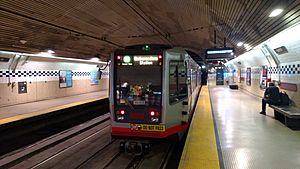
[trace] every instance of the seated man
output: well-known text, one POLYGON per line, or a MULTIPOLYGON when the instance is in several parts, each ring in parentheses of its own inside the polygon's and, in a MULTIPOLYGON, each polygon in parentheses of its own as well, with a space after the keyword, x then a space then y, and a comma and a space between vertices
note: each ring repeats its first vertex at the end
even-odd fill
POLYGON ((280 97, 279 88, 274 85, 274 83, 269 83, 269 87, 265 90, 264 97, 262 100, 262 112, 259 113, 265 115, 266 113, 266 106, 267 102, 269 104, 277 105, 275 104, 280 104, 280 97))

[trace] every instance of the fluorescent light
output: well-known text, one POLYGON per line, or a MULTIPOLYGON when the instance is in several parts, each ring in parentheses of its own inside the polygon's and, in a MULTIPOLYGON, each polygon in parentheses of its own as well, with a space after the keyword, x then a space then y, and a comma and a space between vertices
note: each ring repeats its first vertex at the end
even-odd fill
POLYGON ((55 52, 54 51, 49 49, 49 50, 46 52, 50 54, 54 54, 55 52))
POLYGON ((27 41, 22 39, 18 41, 22 44, 28 43, 27 42, 27 41))
POLYGON ((203 70, 204 69, 207 67, 204 65, 201 66, 203 70))
POLYGON ((47 52, 41 52, 38 54, 37 55, 44 57, 48 57, 49 58, 53 57, 51 53, 47 52))
POLYGON ((79 63, 96 64, 107 64, 107 62, 100 61, 96 61, 81 59, 70 58, 64 57, 60 57, 54 56, 46 52, 43 52, 36 54, 21 53, 15 52, 4 51, 0 51, 0 54, 8 54, 15 55, 26 56, 40 58, 44 58, 55 59, 59 60, 63 62, 75 62, 79 63))
POLYGON ((240 46, 238 47, 243 46, 244 43, 243 42, 239 42, 238 44, 237 42, 237 46, 240 46))
POLYGON ((252 49, 253 47, 252 46, 248 44, 244 44, 245 49, 248 51, 252 49))
POLYGON ((226 54, 231 53, 229 54, 233 53, 233 50, 216 50, 212 51, 207 51, 207 54, 226 54))
POLYGON ((282 13, 283 9, 275 9, 270 13, 269 17, 273 17, 277 16, 282 13))
POLYGON ((95 57, 90 59, 92 61, 98 62, 99 60, 100 59, 95 57))

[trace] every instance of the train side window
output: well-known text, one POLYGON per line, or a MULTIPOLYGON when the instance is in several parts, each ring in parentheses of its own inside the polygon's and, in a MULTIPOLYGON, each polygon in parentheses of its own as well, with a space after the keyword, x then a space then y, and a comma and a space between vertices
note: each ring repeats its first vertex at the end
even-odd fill
POLYGON ((169 70, 169 102, 172 103, 170 104, 175 103, 184 98, 187 97, 187 91, 188 93, 187 86, 186 82, 187 80, 187 72, 185 64, 184 66, 184 61, 170 61, 169 70))

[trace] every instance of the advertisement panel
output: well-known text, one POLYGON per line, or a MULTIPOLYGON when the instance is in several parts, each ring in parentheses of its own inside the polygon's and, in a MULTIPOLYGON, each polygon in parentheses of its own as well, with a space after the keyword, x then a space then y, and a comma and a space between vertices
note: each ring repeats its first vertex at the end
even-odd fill
POLYGON ((237 77, 238 83, 241 83, 241 68, 238 68, 237 71, 237 77))
POLYGON ((60 70, 59 73, 59 87, 62 88, 72 87, 72 71, 70 70, 60 70))
POLYGON ((99 73, 101 72, 97 71, 92 71, 91 74, 91 84, 94 85, 98 85, 99 83, 99 73))
POLYGON ((251 86, 251 69, 252 68, 248 67, 246 73, 246 84, 249 86, 251 86))
POLYGON ((260 79, 260 88, 262 89, 266 89, 267 87, 267 82, 268 76, 267 78, 268 72, 268 67, 266 66, 262 66, 261 74, 260 79))
POLYGON ((224 85, 224 72, 223 68, 217 68, 216 71, 216 85, 224 85))

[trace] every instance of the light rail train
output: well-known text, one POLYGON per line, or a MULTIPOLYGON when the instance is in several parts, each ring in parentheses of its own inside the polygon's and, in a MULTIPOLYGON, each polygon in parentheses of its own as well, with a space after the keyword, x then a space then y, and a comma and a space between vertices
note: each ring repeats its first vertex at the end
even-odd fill
POLYGON ((201 68, 189 55, 183 48, 172 48, 164 46, 154 45, 138 45, 127 49, 115 51, 111 58, 110 75, 110 105, 112 124, 112 137, 124 139, 121 143, 121 149, 129 153, 141 154, 148 151, 149 145, 148 140, 154 138, 159 139, 166 138, 173 135, 182 135, 188 127, 194 106, 197 100, 197 97, 201 88, 201 68))

